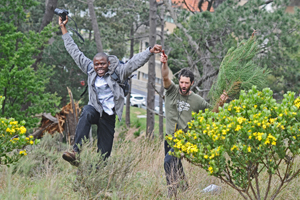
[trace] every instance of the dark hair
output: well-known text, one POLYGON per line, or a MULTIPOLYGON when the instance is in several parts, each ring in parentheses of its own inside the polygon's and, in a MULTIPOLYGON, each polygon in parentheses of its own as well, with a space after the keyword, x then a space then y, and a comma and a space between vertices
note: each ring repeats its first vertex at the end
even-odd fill
POLYGON ((101 58, 106 58, 107 62, 108 60, 108 55, 102 52, 98 53, 94 56, 94 58, 98 57, 96 58, 103 57, 101 58))
POLYGON ((185 77, 189 77, 191 82, 191 84, 194 80, 194 75, 192 71, 186 68, 185 68, 181 70, 178 76, 179 81, 181 76, 185 77))

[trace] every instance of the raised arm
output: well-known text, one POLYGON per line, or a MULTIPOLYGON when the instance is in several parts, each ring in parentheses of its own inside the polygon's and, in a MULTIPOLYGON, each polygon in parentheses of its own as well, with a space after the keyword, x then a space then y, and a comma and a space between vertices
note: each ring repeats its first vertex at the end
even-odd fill
POLYGON ((86 75, 88 71, 92 69, 92 60, 91 60, 84 55, 79 49, 72 38, 69 34, 66 28, 66 25, 68 21, 68 16, 66 16, 66 20, 62 22, 62 20, 60 16, 59 19, 59 25, 61 29, 63 35, 62 37, 64 41, 64 44, 66 49, 73 59, 80 69, 81 69, 86 75))
POLYGON ((127 77, 131 75, 132 71, 133 72, 144 65, 149 59, 153 54, 160 53, 162 49, 162 46, 157 44, 156 44, 151 48, 147 48, 146 50, 135 55, 126 63, 125 62, 124 67, 118 68, 117 69, 119 73, 120 77, 122 81, 126 79, 127 77))
POLYGON ((164 51, 163 49, 161 54, 162 70, 162 75, 164 88, 166 88, 166 89, 170 87, 171 83, 172 83, 169 77, 169 70, 167 62, 168 58, 168 57, 164 52, 164 51))

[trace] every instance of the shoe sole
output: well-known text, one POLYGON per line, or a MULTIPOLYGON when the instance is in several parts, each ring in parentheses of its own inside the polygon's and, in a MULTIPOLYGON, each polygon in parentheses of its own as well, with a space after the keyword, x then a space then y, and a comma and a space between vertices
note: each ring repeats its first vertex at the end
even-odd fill
POLYGON ((69 156, 68 156, 65 154, 63 154, 62 158, 66 161, 70 163, 72 165, 78 167, 79 163, 79 161, 75 159, 75 160, 69 156))

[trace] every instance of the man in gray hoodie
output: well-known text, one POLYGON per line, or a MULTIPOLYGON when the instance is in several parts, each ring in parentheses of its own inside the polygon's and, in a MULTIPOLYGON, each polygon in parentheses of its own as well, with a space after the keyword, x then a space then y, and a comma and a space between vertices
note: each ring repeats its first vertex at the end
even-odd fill
POLYGON ((162 49, 161 45, 157 45, 157 44, 134 56, 124 64, 121 64, 116 56, 107 55, 104 53, 97 53, 92 60, 88 58, 81 52, 68 32, 66 26, 68 18, 64 21, 59 16, 59 23, 63 36, 64 44, 66 49, 80 69, 86 74, 88 75, 88 84, 89 100, 88 105, 84 106, 84 107, 76 128, 75 139, 75 143, 73 147, 73 151, 64 153, 62 158, 76 166, 79 164, 76 155, 78 154, 80 146, 84 137, 88 138, 89 131, 92 124, 96 124, 98 128, 97 127, 98 144, 97 142, 98 150, 104 155, 104 159, 110 156, 112 148, 115 129, 115 116, 116 114, 121 121, 124 103, 124 94, 123 90, 117 82, 111 76, 113 72, 116 72, 119 78, 122 83, 136 70, 145 64, 154 53, 160 53, 162 49))

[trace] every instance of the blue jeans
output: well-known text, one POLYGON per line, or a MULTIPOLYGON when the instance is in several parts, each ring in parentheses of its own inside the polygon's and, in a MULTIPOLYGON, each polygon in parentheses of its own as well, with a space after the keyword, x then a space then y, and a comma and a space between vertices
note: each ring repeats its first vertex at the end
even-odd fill
POLYGON ((85 105, 79 119, 76 129, 75 136, 75 143, 73 147, 73 148, 76 152, 80 152, 78 147, 82 145, 82 141, 85 137, 89 139, 89 132, 92 124, 96 124, 97 126, 97 134, 98 140, 97 144, 98 148, 98 152, 100 151, 102 155, 105 154, 104 159, 105 159, 110 156, 112 148, 114 136, 115 128, 115 114, 111 115, 109 115, 103 111, 102 117, 100 117, 100 113, 96 111, 94 107, 90 105, 85 105))

